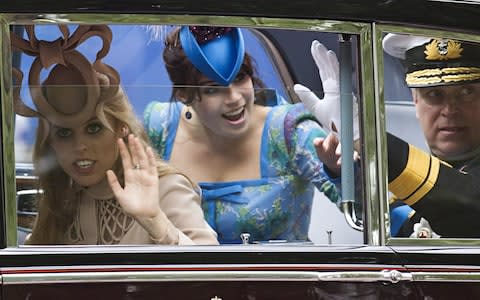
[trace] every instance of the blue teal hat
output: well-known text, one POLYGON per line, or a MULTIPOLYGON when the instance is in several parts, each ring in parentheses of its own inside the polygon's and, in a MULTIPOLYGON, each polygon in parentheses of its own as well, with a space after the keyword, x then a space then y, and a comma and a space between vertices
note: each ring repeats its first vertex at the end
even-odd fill
POLYGON ((184 52, 194 66, 203 74, 212 80, 222 85, 227 86, 235 79, 240 69, 243 62, 245 50, 243 37, 240 28, 224 27, 183 26, 180 32, 180 39, 184 52))

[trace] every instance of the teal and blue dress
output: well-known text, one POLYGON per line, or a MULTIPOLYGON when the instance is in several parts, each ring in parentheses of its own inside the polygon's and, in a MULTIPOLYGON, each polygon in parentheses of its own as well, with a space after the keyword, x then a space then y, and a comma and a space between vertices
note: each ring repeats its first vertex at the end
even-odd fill
MULTIPOLYGON (((252 241, 265 241, 280 240, 290 242, 308 241, 308 235, 314 191, 315 186, 334 202, 338 203, 339 195, 340 178, 331 178, 318 158, 313 143, 315 137, 325 137, 326 133, 300 103, 274 106, 269 111, 264 126, 261 144, 260 163, 261 178, 246 180, 223 182, 199 182, 202 192, 202 207, 207 221, 216 232, 220 243, 241 243, 241 233, 249 233, 252 241)), ((167 162, 170 158, 180 119, 183 104, 179 103, 151 102, 144 112, 145 127, 154 147, 167 162)), ((314 217, 323 218, 319 215, 314 217)))

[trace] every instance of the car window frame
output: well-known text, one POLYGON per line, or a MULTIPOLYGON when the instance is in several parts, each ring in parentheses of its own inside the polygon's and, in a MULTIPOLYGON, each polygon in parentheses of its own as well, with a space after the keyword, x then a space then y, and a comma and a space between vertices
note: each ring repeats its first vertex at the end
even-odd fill
MULTIPOLYGON (((266 28, 285 28, 297 30, 304 30, 334 32, 359 35, 359 57, 362 62, 359 72, 359 78, 363 101, 362 105, 369 107, 373 98, 373 85, 371 80, 373 76, 371 37, 371 24, 359 22, 303 19, 238 17, 222 16, 148 15, 132 14, 127 15, 119 14, 73 14, 51 15, 47 14, 31 15, 1 14, 0 18, 2 42, 2 49, 9 49, 9 25, 50 22, 71 23, 100 23, 115 24, 119 23, 166 24, 202 24, 221 25, 228 24, 234 26, 266 28)), ((13 157, 14 127, 12 99, 11 82, 11 55, 10 51, 5 51, 2 55, 0 66, 4 70, 1 80, 3 88, 2 92, 2 119, 3 141, 2 145, 3 157, 3 197, 5 208, 5 228, 6 236, 5 247, 17 247, 16 230, 17 226, 16 211, 16 202, 7 199, 15 199, 15 167, 13 157)), ((368 222, 368 227, 365 234, 367 238, 363 244, 378 245, 384 244, 380 238, 383 235, 370 232, 380 232, 380 227, 372 216, 379 212, 378 199, 379 194, 374 184, 368 184, 376 180, 377 173, 375 169, 370 167, 365 169, 364 177, 367 183, 365 199, 368 199, 368 216, 372 221, 368 222)), ((366 160, 365 166, 371 166, 376 157, 375 150, 375 141, 371 139, 364 143, 364 148, 366 160)), ((374 115, 370 114, 367 109, 361 109, 364 114, 363 130, 372 130, 374 115)))
MULTIPOLYGON (((385 34, 390 33, 408 34, 422 36, 433 36, 441 38, 447 38, 480 43, 480 33, 454 31, 450 29, 436 29, 401 25, 387 24, 377 24, 374 29, 376 55, 375 60, 376 72, 377 76, 376 83, 376 89, 378 92, 379 104, 377 107, 377 112, 379 138, 386 141, 386 123, 385 104, 388 99, 385 99, 384 89, 385 85, 384 62, 384 52, 382 46, 382 39, 385 34)), ((429 239, 391 237, 389 224, 388 191, 388 180, 387 147, 386 143, 379 143, 378 148, 378 153, 381 158, 378 162, 378 171, 385 175, 379 182, 382 190, 381 192, 385 198, 382 217, 386 227, 384 231, 386 235, 385 238, 386 245, 391 246, 450 246, 454 245, 459 246, 476 246, 480 245, 480 239, 451 238, 429 239)))

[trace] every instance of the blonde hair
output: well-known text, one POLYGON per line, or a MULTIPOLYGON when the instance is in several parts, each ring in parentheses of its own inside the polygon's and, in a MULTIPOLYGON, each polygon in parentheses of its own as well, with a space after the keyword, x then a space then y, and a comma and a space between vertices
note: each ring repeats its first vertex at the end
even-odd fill
MULTIPOLYGON (((65 234, 72 223, 78 208, 77 198, 73 190, 71 180, 67 174, 58 164, 48 138, 51 126, 48 120, 41 117, 38 125, 33 155, 34 166, 38 176, 39 188, 43 190, 43 194, 39 196, 38 205, 38 215, 32 233, 26 242, 28 244, 65 244, 65 234)), ((150 146, 150 142, 143 126, 136 116, 128 99, 119 85, 101 85, 100 101, 96 108, 96 115, 105 127, 114 132, 126 127, 128 131, 138 137, 144 146, 150 146), (108 115, 113 122, 109 122, 108 115)), ((157 162, 158 177, 179 172, 163 161, 156 152, 157 162)), ((116 173, 121 183, 123 179, 123 170, 120 155, 112 168, 116 173)), ((104 81, 102 74, 96 74, 104 81)))

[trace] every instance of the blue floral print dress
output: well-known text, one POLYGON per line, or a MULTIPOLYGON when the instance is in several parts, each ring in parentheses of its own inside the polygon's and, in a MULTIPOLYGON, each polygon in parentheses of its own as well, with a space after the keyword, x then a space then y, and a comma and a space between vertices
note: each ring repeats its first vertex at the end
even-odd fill
MULTIPOLYGON (((202 192, 202 206, 207 221, 217 233, 219 242, 223 244, 241 242, 240 234, 250 233, 250 241, 265 241, 280 240, 288 242, 309 242, 308 235, 314 191, 315 186, 334 202, 338 203, 340 178, 332 179, 325 171, 316 153, 313 143, 313 138, 326 136, 325 132, 300 103, 293 104, 273 106, 266 119, 262 135, 260 164, 261 178, 248 180, 224 182, 199 182, 202 192)), ((145 127, 154 146, 161 156, 168 161, 170 157, 180 119, 183 104, 179 103, 151 102, 144 112, 145 127)))

